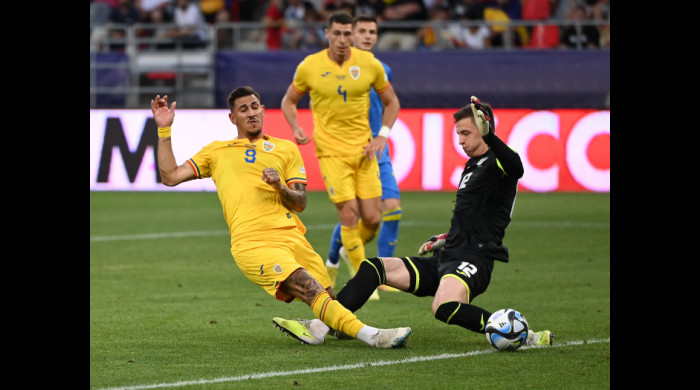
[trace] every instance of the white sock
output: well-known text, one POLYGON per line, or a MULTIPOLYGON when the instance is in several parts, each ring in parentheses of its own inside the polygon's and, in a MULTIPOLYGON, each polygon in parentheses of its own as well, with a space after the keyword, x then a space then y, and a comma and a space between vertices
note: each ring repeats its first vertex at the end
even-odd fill
POLYGON ((333 264, 328 258, 326 262, 327 263, 325 263, 327 267, 338 268, 340 263, 340 262, 333 264))
POLYGON ((526 340, 526 345, 536 345, 539 340, 540 335, 533 331, 529 331, 528 334, 528 336, 526 340))
POLYGON ((373 347, 376 346, 377 340, 377 336, 380 329, 365 325, 366 326, 362 327, 356 336, 356 338, 368 344, 373 347))
POLYGON ((329 331, 330 329, 328 326, 319 319, 316 318, 311 321, 309 328, 313 336, 319 338, 324 338, 329 331))

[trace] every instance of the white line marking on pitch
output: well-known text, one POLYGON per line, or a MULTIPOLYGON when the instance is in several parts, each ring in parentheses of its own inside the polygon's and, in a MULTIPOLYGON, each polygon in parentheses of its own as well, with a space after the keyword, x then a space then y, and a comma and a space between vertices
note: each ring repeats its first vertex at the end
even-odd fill
MULTIPOLYGON (((120 241, 169 238, 205 236, 229 235, 229 232, 225 230, 219 230, 215 231, 195 231, 179 232, 157 233, 129 235, 98 236, 90 237, 90 242, 120 241)), ((545 227, 576 228, 580 227, 587 228, 610 228, 609 222, 565 222, 514 222, 510 225, 518 226, 533 227, 545 227)), ((425 221, 421 222, 409 221, 402 221, 400 226, 446 226, 442 223, 425 221)), ((320 224, 318 225, 311 225, 307 226, 307 230, 330 230, 334 228, 336 224, 320 224)))
MULTIPOLYGON (((177 387, 192 385, 232 382, 246 380, 307 374, 332 371, 349 370, 366 367, 374 367, 428 361, 473 356, 498 352, 494 349, 455 354, 445 354, 430 356, 421 356, 398 360, 382 361, 370 362, 337 366, 331 366, 290 371, 281 371, 262 373, 212 379, 205 379, 148 385, 142 385, 104 388, 98 390, 134 390, 177 387)), ((524 346, 520 349, 564 347, 578 345, 610 342, 610 338, 605 339, 596 339, 585 341, 571 341, 564 344, 555 344, 551 346, 524 346)))

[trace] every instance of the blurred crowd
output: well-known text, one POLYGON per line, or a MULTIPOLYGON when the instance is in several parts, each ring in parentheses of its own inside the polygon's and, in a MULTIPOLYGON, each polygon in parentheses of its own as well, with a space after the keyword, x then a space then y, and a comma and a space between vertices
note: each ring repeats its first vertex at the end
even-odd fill
MULTIPOLYGON (((327 16, 338 10, 345 10, 352 15, 367 14, 376 16, 381 28, 376 50, 412 50, 485 49, 503 47, 508 43, 511 47, 572 49, 581 48, 610 48, 610 0, 91 0, 91 50, 104 50, 104 42, 109 41, 109 50, 123 50, 126 28, 113 28, 138 23, 151 26, 136 33, 141 37, 162 38, 149 46, 156 49, 173 47, 177 44, 192 48, 205 47, 209 39, 206 26, 234 22, 253 22, 263 24, 264 30, 248 38, 263 43, 266 50, 319 50, 328 46, 323 29, 327 16), (537 22, 508 29, 502 25, 484 24, 479 21, 506 22, 519 20, 537 22), (383 25, 382 22, 405 22, 414 22, 412 27, 383 25)), ((232 48, 232 33, 218 28, 217 48, 232 48)))

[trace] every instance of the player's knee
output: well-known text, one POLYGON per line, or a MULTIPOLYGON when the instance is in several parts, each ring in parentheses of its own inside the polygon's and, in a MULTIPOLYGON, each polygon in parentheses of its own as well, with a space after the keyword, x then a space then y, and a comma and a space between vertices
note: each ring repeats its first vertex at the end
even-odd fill
POLYGON ((456 301, 450 301, 441 303, 434 311, 435 318, 449 325, 449 320, 459 308, 460 303, 456 301))
POLYGON ((380 224, 382 220, 382 216, 381 213, 376 213, 378 214, 373 214, 364 216, 360 219, 360 223, 362 223, 366 229, 371 230, 378 230, 380 224))
POLYGON ((379 280, 379 284, 384 284, 386 281, 386 275, 384 265, 382 260, 378 256, 373 258, 368 258, 364 259, 360 265, 358 272, 362 271, 363 273, 367 272, 371 273, 376 274, 379 280))
POLYGON ((400 201, 398 198, 388 198, 384 200, 383 199, 382 206, 383 212, 387 212, 397 210, 401 210, 400 201))

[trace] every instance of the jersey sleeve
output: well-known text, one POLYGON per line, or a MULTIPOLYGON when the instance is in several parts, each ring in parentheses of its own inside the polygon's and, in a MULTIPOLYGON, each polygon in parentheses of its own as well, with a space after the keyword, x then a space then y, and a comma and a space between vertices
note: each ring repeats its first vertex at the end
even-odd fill
POLYGON ((213 144, 209 144, 201 149, 200 151, 187 161, 194 171, 197 179, 211 177, 211 160, 213 149, 213 144))
POLYGON ((289 141, 289 161, 286 166, 286 182, 287 186, 293 183, 298 183, 307 184, 307 177, 303 159, 299 150, 297 146, 289 141))
POLYGON ((298 93, 303 94, 307 93, 310 88, 308 82, 307 70, 308 66, 306 65, 308 61, 306 59, 298 64, 294 74, 292 82, 292 86, 298 93))
POLYGON ((505 173, 512 177, 519 179, 524 175, 524 168, 520 156, 516 151, 506 144, 491 131, 487 136, 487 142, 496 156, 505 173))

